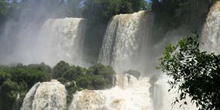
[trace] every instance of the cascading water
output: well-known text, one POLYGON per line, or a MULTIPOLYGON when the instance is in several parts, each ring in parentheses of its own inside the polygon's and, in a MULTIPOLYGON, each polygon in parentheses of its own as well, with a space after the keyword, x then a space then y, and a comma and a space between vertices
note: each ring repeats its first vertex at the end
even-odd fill
POLYGON ((12 1, 10 0, 6 2, 11 9, 13 4, 13 12, 10 12, 10 17, 8 16, 7 22, 6 22, 2 28, 3 28, 0 34, 0 64, 3 65, 8 65, 18 63, 26 64, 35 63, 39 63, 44 62, 42 59, 42 55, 43 53, 47 53, 47 51, 43 51, 44 47, 40 49, 40 44, 38 44, 37 39, 41 37, 39 37, 39 32, 42 25, 43 25, 44 21, 50 18, 60 18, 66 16, 64 9, 60 3, 57 2, 61 0, 22 0, 16 1, 18 0, 14 0, 12 1), (38 50, 42 50, 42 51, 38 51, 38 50), (10 3, 11 6, 9 6, 10 3))
POLYGON ((201 42, 204 43, 204 46, 202 46, 202 49, 204 49, 210 52, 215 52, 216 54, 220 54, 219 41, 220 43, 220 30, 219 32, 220 28, 220 1, 219 1, 215 3, 211 8, 209 12, 208 16, 206 20, 206 23, 203 30, 201 42))
POLYGON ((150 101, 149 86, 150 88, 149 82, 148 84, 149 79, 145 78, 138 80, 134 77, 129 75, 121 75, 119 79, 118 77, 116 83, 117 85, 113 88, 106 90, 85 90, 78 92, 73 96, 73 100, 69 108, 69 110, 151 110, 152 106, 150 101))
MULTIPOLYGON (((73 94, 73 100, 67 110, 183 110, 197 110, 196 106, 190 104, 186 105, 179 109, 179 104, 175 105, 171 105, 178 93, 174 91, 168 92, 169 86, 167 83, 168 78, 164 75, 149 78, 147 77, 141 77, 138 79, 130 75, 122 74, 117 74, 116 76, 115 87, 105 90, 87 90, 79 91, 73 94)), ((147 73, 150 72, 143 68, 147 68, 149 59, 146 55, 150 55, 148 46, 150 42, 151 38, 150 33, 152 25, 153 16, 144 11, 140 11, 140 12, 132 14, 125 14, 117 15, 111 20, 107 29, 102 48, 100 53, 98 62, 106 65, 110 65, 119 72, 122 72, 128 69, 136 69, 140 71, 145 74, 149 74, 147 73)), ((206 48, 215 52, 219 52, 218 46, 219 25, 218 21, 220 21, 220 2, 216 2, 211 9, 208 16, 203 32, 202 42, 204 43, 206 48)), ((46 47, 50 47, 51 42, 61 41, 52 46, 57 47, 52 51, 59 52, 56 50, 61 50, 60 57, 56 56, 56 58, 60 58, 65 60, 69 60, 68 54, 70 54, 68 48, 63 45, 63 39, 65 40, 64 42, 70 43, 68 39, 69 37, 54 37, 59 40, 53 40, 53 36, 61 34, 60 36, 68 36, 67 31, 63 28, 59 28, 54 24, 56 20, 48 20, 44 26, 43 25, 44 30, 49 30, 49 27, 55 27, 59 30, 46 31, 49 40, 51 40, 46 47)), ((41 100, 54 105, 50 102, 45 101, 45 99, 40 97, 42 96, 50 96, 54 92, 50 92, 46 95, 45 94, 44 89, 49 91, 48 88, 40 87, 42 83, 38 83, 32 88, 26 96, 23 105, 22 110, 29 110, 34 108, 44 106, 41 104, 41 100)), ((55 96, 60 96, 63 101, 65 102, 64 95, 61 97, 61 95, 52 95, 55 96)), ((60 102, 61 103, 56 102, 53 104, 60 104, 66 107, 64 103, 60 102)), ((64 94, 65 89, 62 89, 62 94, 64 94)), ((56 87, 58 87, 57 82, 56 83, 56 87)), ((59 99, 54 101, 60 101, 59 99)), ((65 28, 68 30, 69 28, 65 28)))
POLYGON ((23 63, 21 64, 39 63, 43 62, 50 65, 51 66, 53 66, 61 60, 63 60, 71 64, 83 66, 86 66, 86 63, 84 63, 82 53, 84 37, 86 25, 86 20, 82 18, 64 18, 62 19, 50 19, 41 24, 43 25, 42 26, 38 26, 38 28, 34 28, 35 24, 36 23, 25 23, 29 25, 24 25, 25 28, 21 27, 21 28, 18 35, 13 35, 13 37, 7 37, 10 35, 5 35, 5 36, 4 40, 2 37, 0 45, 0 50, 2 50, 0 64, 23 63))
POLYGON ((150 39, 151 31, 153 24, 153 17, 151 13, 149 12, 143 11, 139 11, 139 12, 131 14, 122 14, 114 16, 109 24, 104 38, 103 43, 99 57, 98 61, 99 63, 112 66, 116 71, 121 72, 125 71, 129 68, 138 70, 142 72, 146 69, 148 63, 147 62, 146 63, 147 59, 146 53, 148 53, 148 48, 150 39))
MULTIPOLYGON (((172 110, 180 110, 179 105, 171 106, 172 103, 177 95, 177 93, 172 92, 170 93, 168 92, 169 86, 167 82, 168 78, 162 75, 155 79, 146 77, 142 77, 139 79, 137 79, 132 76, 124 74, 116 74, 116 85, 114 88, 107 90, 99 90, 95 91, 89 90, 80 91, 75 94, 69 110, 76 110, 80 109, 85 110, 172 110)), ((135 69, 140 71, 144 74, 151 74, 147 67, 151 61, 150 60, 150 53, 148 53, 152 51, 148 46, 150 45, 151 37, 151 31, 153 23, 153 16, 144 11, 142 11, 132 14, 123 14, 114 16, 110 22, 107 29, 104 39, 98 62, 107 65, 111 65, 118 72, 122 72, 129 69, 135 69)), ((182 107, 188 110, 193 110, 195 107, 192 105, 182 107)))
POLYGON ((40 36, 38 39, 38 43, 42 48, 37 47, 38 51, 40 52, 43 59, 41 60, 48 64, 53 65, 54 65, 61 60, 63 60, 71 64, 83 66, 85 65, 83 62, 82 53, 85 29, 86 24, 86 20, 85 20, 81 18, 66 18, 62 19, 50 19, 45 22, 41 29, 40 36))
POLYGON ((58 81, 54 80, 50 81, 52 82, 48 82, 38 83, 33 86, 26 95, 26 96, 23 102, 21 110, 66 110, 66 100, 67 92, 64 85, 60 84, 58 81))
MULTIPOLYGON (((153 18, 152 14, 145 11, 141 11, 136 13, 130 14, 122 14, 114 16, 108 25, 106 33, 103 42, 102 48, 100 53, 98 62, 106 65, 110 65, 118 72, 122 72, 128 69, 134 69, 144 72, 147 66, 148 57, 146 55, 148 50, 150 35, 153 23, 153 18)), ((150 86, 149 82, 149 78, 140 78, 139 80, 134 77, 130 75, 122 74, 117 74, 115 82, 116 86, 110 89, 106 90, 99 90, 95 91, 91 90, 86 90, 78 92, 74 95, 73 100, 68 110, 76 110, 80 109, 85 110, 152 110, 152 105, 149 90, 150 86)))

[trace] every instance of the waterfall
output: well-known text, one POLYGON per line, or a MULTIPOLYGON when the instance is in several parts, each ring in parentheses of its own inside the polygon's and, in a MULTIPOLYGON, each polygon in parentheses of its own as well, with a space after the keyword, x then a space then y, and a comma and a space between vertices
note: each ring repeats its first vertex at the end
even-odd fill
POLYGON ((168 79, 171 80, 164 74, 159 75, 161 76, 155 76, 151 77, 151 79, 149 83, 151 84, 150 90, 151 96, 150 95, 153 104, 153 108, 155 108, 150 110, 198 110, 198 109, 195 104, 194 105, 191 101, 191 98, 188 96, 187 96, 185 101, 187 101, 187 105, 184 104, 184 101, 179 101, 179 102, 175 104, 171 104, 176 100, 174 99, 180 95, 180 93, 178 93, 176 87, 175 89, 171 89, 168 93, 169 88, 170 90, 170 85, 167 83, 168 79), (153 78, 158 77, 155 79, 153 78))
POLYGON ((152 110, 152 104, 150 100, 149 88, 150 86, 148 82, 150 80, 147 78, 142 78, 139 80, 132 76, 128 77, 130 78, 128 79, 127 75, 121 75, 119 79, 116 82, 116 84, 120 84, 110 89, 104 90, 86 90, 80 91, 74 94, 72 103, 71 104, 68 110, 152 110))
MULTIPOLYGON (((84 37, 86 25, 86 20, 82 18, 63 18, 61 19, 49 19, 44 22, 45 23, 37 24, 41 26, 36 26, 36 23, 29 21, 28 23, 24 23, 19 31, 17 35, 7 35, 12 31, 5 32, 5 36, 1 39, 0 46, 0 50, 2 50, 0 60, 0 64, 6 64, 17 63, 28 64, 39 63, 43 62, 52 66, 56 65, 61 59, 71 64, 83 66, 87 65, 84 62, 82 53, 84 37)), ((5 30, 12 30, 13 24, 5 30)))
MULTIPOLYGON (((132 14, 122 14, 114 16, 109 23, 103 40, 103 44, 100 52, 98 62, 103 64, 112 66, 115 70, 119 73, 123 72, 129 69, 134 69, 138 70, 142 72, 146 72, 146 69, 149 63, 149 59, 150 51, 151 31, 153 24, 153 16, 151 13, 144 11, 140 11, 132 14)), ((151 94, 149 90, 152 86, 149 82, 150 78, 146 77, 142 77, 138 79, 130 75, 124 74, 117 74, 115 81, 115 87, 105 90, 85 90, 78 92, 73 95, 73 99, 71 104, 68 110, 80 110, 78 109, 87 110, 153 110, 153 103, 151 99, 151 94)))
POLYGON ((202 35, 201 42, 205 44, 202 47, 202 49, 204 49, 210 52, 215 52, 216 54, 220 54, 220 48, 218 46, 220 45, 219 43, 220 39, 219 35, 220 37, 220 3, 219 1, 215 3, 214 4, 211 8, 210 10, 207 18, 206 21, 203 31, 202 35))
POLYGON ((50 82, 36 83, 29 91, 26 95, 24 100, 22 106, 21 110, 66 110, 66 97, 67 93, 64 85, 63 85, 58 82, 59 81, 53 80, 50 82))
MULTIPOLYGON (((175 89, 168 93, 169 85, 167 82, 169 78, 165 75, 156 75, 152 77, 140 77, 139 79, 127 74, 116 74, 115 85, 113 88, 104 90, 87 90, 77 91, 73 96, 72 102, 67 108, 70 110, 197 110, 196 106, 190 102, 191 98, 187 97, 188 105, 179 105, 183 102, 173 105, 172 104, 178 94, 175 89)), ((148 68, 152 55, 150 55, 153 49, 150 48, 152 39, 151 34, 153 23, 153 15, 150 13, 145 11, 142 11, 131 14, 122 14, 114 16, 109 23, 103 40, 103 44, 100 52, 98 62, 103 64, 112 66, 119 73, 120 73, 129 69, 135 69, 140 71, 144 74, 150 74, 148 68)), ((38 39, 38 42, 48 42, 46 43, 42 43, 45 53, 41 53, 46 56, 44 60, 51 59, 47 62, 53 63, 53 59, 66 60, 73 64, 80 62, 84 59, 78 58, 81 54, 81 46, 83 42, 84 20, 79 18, 68 18, 64 19, 51 19, 46 22, 42 28, 41 34, 44 35, 43 39, 38 39), (44 54, 49 52, 51 54, 44 54)), ((33 110, 53 106, 62 108, 61 110, 66 109, 66 91, 63 85, 53 80, 52 82, 39 83, 35 84, 25 97, 22 107, 22 110, 33 110), (59 90, 61 92, 52 92, 59 90), (56 97, 54 98, 47 98, 49 97, 56 97), (57 90, 53 89, 57 87, 57 90)), ((205 44, 203 48, 219 53, 218 42, 220 33, 219 29, 220 25, 220 2, 216 2, 211 8, 206 21, 202 35, 202 42, 205 44)))
POLYGON ((41 54, 42 61, 43 61, 48 64, 53 65, 54 65, 61 60, 63 60, 71 64, 77 65, 84 66, 82 55, 83 44, 85 31, 86 20, 85 20, 81 18, 66 18, 62 19, 50 19, 45 22, 41 29, 40 36, 38 39, 38 44, 39 44, 41 48, 37 47, 36 48, 41 54))
MULTIPOLYGON (((142 72, 146 71, 149 59, 148 59, 151 34, 153 23, 153 15, 149 12, 144 11, 140 11, 132 14, 122 14, 114 16, 109 23, 104 37, 102 47, 99 55, 98 62, 102 64, 111 66, 119 73, 126 71, 130 69, 138 70, 142 72)), ((117 74, 116 76, 115 87, 107 90, 95 90, 97 91, 88 90, 77 92, 74 96, 71 106, 70 105, 69 110, 76 110, 80 109, 87 110, 152 110, 152 105, 149 91, 150 85, 148 82, 150 78, 142 78, 138 80, 134 77, 130 75, 122 74, 117 74)))
POLYGON ((128 69, 127 68, 131 69, 135 69, 143 72, 147 66, 147 58, 146 53, 150 52, 147 49, 150 44, 151 27, 153 26, 153 17, 151 13, 149 12, 143 11, 139 11, 139 12, 131 14, 122 14, 114 16, 111 21, 110 21, 106 31, 98 61, 99 63, 112 66, 116 71, 121 72, 122 72, 128 69))
MULTIPOLYGON (((122 74, 117 74, 115 81, 116 86, 110 89, 106 90, 84 90, 77 93, 73 95, 73 100, 68 110, 76 110, 80 109, 85 110, 179 110, 183 109, 190 110, 196 110, 195 105, 187 104, 189 105, 184 105, 180 109, 180 104, 172 105, 177 95, 176 91, 168 92, 169 86, 167 77, 162 75, 154 75, 158 78, 150 77, 141 77, 138 79, 130 75, 122 74)), ((129 69, 135 69, 140 71, 144 74, 152 74, 148 67, 151 62, 151 53, 153 50, 150 43, 152 42, 151 35, 153 18, 152 14, 145 11, 141 11, 131 14, 122 14, 114 16, 110 22, 107 28, 100 54, 98 62, 103 64, 112 66, 119 73, 125 71, 129 69)))

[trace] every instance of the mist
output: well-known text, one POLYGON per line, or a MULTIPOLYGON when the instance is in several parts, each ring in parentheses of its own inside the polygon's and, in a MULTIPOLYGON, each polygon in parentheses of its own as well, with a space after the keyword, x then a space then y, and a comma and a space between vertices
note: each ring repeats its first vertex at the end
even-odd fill
POLYGON ((10 16, 12 16, 7 21, 4 26, 3 33, 1 34, 0 41, 0 64, 8 65, 10 64, 19 63, 26 64, 35 63, 39 63, 43 62, 48 63, 52 66, 56 63, 55 62, 51 63, 53 61, 47 61, 49 60, 44 61, 43 58, 49 51, 44 48, 42 42, 46 43, 47 42, 45 38, 46 36, 43 37, 41 33, 41 29, 44 23, 47 19, 51 18, 64 18, 67 14, 64 4, 62 1, 50 0, 35 0, 25 1, 23 0, 24 2, 21 1, 14 12, 12 12, 10 16), (38 42, 41 41, 41 43, 38 42))
MULTIPOLYGON (((79 10, 74 10, 74 8, 68 9, 68 0, 33 0, 27 1, 22 0, 11 14, 4 26, 0 39, 0 65, 11 65, 20 63, 24 65, 43 62, 50 66, 50 77, 44 81, 55 79, 48 83, 48 85, 34 86, 25 99, 23 105, 28 106, 36 100, 40 101, 50 108, 62 99, 62 103, 67 100, 71 101, 71 105, 62 104, 61 106, 75 110, 81 109, 81 107, 97 109, 121 110, 138 109, 163 110, 179 110, 179 105, 171 106, 172 101, 178 94, 175 90, 168 92, 170 85, 166 82, 171 79, 162 72, 156 69, 159 63, 159 59, 162 55, 165 46, 169 43, 175 43, 186 35, 190 35, 192 30, 197 30, 199 34, 202 33, 203 26, 208 12, 208 4, 205 4, 203 10, 197 14, 197 8, 191 7, 195 5, 191 2, 183 7, 181 7, 182 11, 176 13, 180 9, 172 9, 174 13, 170 12, 169 1, 163 2, 164 7, 158 2, 154 2, 159 4, 156 10, 146 11, 140 3, 138 7, 128 5, 127 9, 118 5, 119 1, 110 0, 106 2, 98 1, 82 1, 76 6, 81 6, 85 5, 85 9, 75 8, 79 10), (106 87, 99 89, 94 87, 106 83, 102 81, 106 78, 104 77, 110 77, 108 83, 113 86, 110 88, 106 87), (43 96, 61 96, 47 101, 53 105, 45 104, 44 99, 49 99, 43 96), (63 89, 56 92, 52 88, 63 86, 63 89), (74 99, 66 99, 66 94, 74 96, 74 99), (86 70, 82 67, 87 67, 92 65, 96 65, 90 69, 86 70), (130 74, 126 71, 133 70, 137 73, 130 74), (111 72, 111 76, 104 76, 107 72, 111 72), (46 89, 37 90, 40 86, 46 89), (110 69, 102 69, 104 65, 110 69), (43 97, 34 97, 39 94, 43 97), (96 67, 97 63, 103 64, 96 67), (57 63, 62 60, 66 62, 57 63), (191 6, 189 11, 187 6, 191 6), (71 66, 76 65, 81 67, 71 66), (44 90, 48 91, 47 94, 44 90), (59 93, 56 95, 53 93, 59 93)), ((193 104, 186 107, 190 110, 196 108, 193 104)), ((121 3, 122 5, 133 4, 128 0, 125 4, 121 3)), ((44 108, 40 102, 37 106, 44 108)), ((23 91, 27 92, 26 87, 23 91)), ((78 2, 76 0, 71 2, 78 2)))

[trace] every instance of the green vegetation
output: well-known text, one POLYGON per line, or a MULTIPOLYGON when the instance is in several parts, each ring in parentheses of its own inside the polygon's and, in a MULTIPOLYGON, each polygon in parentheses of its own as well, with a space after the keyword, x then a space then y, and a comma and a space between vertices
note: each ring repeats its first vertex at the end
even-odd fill
POLYGON ((87 0, 84 5, 85 5, 83 11, 82 15, 86 18, 94 20, 108 22, 109 19, 113 16, 117 14, 131 13, 136 12, 140 10, 142 10, 146 8, 146 4, 144 0, 87 0))
POLYGON ((81 3, 84 1, 82 0, 67 0, 65 4, 64 2, 63 5, 65 8, 66 15, 69 17, 81 17, 82 15, 81 14, 83 9, 81 5, 81 3))
POLYGON ((48 66, 42 63, 43 64, 35 65, 31 65, 25 66, 20 64, 16 66, 9 67, 5 66, 0 66, 0 105, 0 109, 5 110, 11 110, 12 109, 12 105, 18 96, 19 95, 21 99, 19 105, 21 105, 22 101, 25 96, 26 92, 37 82, 45 81, 49 80, 51 75, 48 71, 48 69, 51 69, 48 66))
POLYGON ((4 21, 7 17, 9 12, 9 5, 6 1, 2 0, 0 0, 0 19, 1 23, 3 19, 4 21))
POLYGON ((210 4, 214 3, 209 0, 197 1, 199 0, 164 0, 159 2, 159 0, 152 0, 152 11, 155 12, 155 18, 157 23, 160 24, 161 27, 171 28, 175 28, 181 24, 193 26, 192 29, 193 28, 197 28, 199 23, 204 21, 208 12, 210 4), (193 22, 193 25, 192 24, 193 22))
POLYGON ((72 99, 72 94, 79 90, 87 89, 94 90, 99 90, 109 88, 113 86, 113 80, 115 72, 110 66, 106 66, 99 64, 93 66, 89 68, 88 69, 77 66, 69 66, 69 64, 63 61, 60 61, 53 69, 52 75, 54 79, 55 78, 56 78, 65 85, 68 92, 67 101, 69 104, 72 99))
MULTIPOLYGON (((83 17, 94 20, 99 20, 107 22, 113 16, 117 14, 124 13, 131 13, 136 12, 140 10, 146 9, 147 3, 143 0, 66 0, 68 1, 62 0, 46 0, 44 1, 39 1, 40 5, 42 5, 41 7, 45 8, 46 10, 44 11, 52 12, 47 15, 53 15, 50 17, 66 17, 64 16, 73 17, 83 17)), ((9 2, 6 0, 0 0, 0 19, 8 17, 10 15, 12 18, 17 17, 22 13, 24 15, 28 13, 33 10, 29 9, 25 9, 33 5, 33 3, 38 3, 33 1, 35 0, 22 0, 19 2, 15 1, 17 0, 12 0, 9 2)))
MULTIPOLYGON (((160 64, 159 69, 160 69, 173 79, 173 80, 168 81, 172 88, 178 88, 179 92, 181 93, 174 103, 174 104, 179 102, 181 100, 185 100, 187 95, 188 95, 192 98, 192 102, 194 102, 200 109, 201 110, 219 110, 220 108, 220 73, 220 55, 216 55, 213 53, 208 53, 205 51, 200 51, 199 48, 198 35, 194 32, 192 36, 188 36, 185 38, 179 41, 177 45, 170 45, 172 44, 167 45, 164 51, 163 57, 160 60, 160 64)), ((187 105, 187 102, 183 103, 187 105)))
POLYGON ((0 0, 0 35, 2 33, 3 29, 3 27, 5 23, 6 22, 8 17, 9 17, 10 9, 11 11, 10 5, 11 4, 9 4, 4 0, 0 0))
POLYGON ((37 64, 31 64, 26 66, 26 65, 19 64, 15 66, 0 66, 0 109, 3 110, 12 110, 13 105, 16 101, 17 106, 20 107, 25 96, 28 91, 35 83, 40 82, 49 81, 53 78, 57 78, 60 82, 64 84, 68 92, 67 100, 69 104, 70 103, 72 99, 72 94, 79 90, 88 89, 92 90, 103 89, 109 88, 113 86, 113 78, 115 73, 113 69, 112 68, 108 66, 104 66, 100 64, 95 65, 89 68, 88 69, 77 66, 71 66, 67 63, 63 61, 60 61, 57 65, 52 68, 50 66, 43 64, 45 63, 37 64), (16 99, 19 95, 20 99, 16 99))
POLYGON ((97 60, 96 60, 100 50, 105 32, 108 22, 114 15, 123 13, 129 13, 136 12, 140 10, 146 9, 147 4, 146 4, 145 0, 18 0, 21 2, 17 2, 17 0, 11 0, 10 3, 5 1, 9 1, 9 0, 0 0, 0 39, 3 34, 4 28, 2 28, 8 19, 10 22, 8 23, 14 22, 11 30, 15 30, 6 35, 12 37, 16 36, 20 31, 20 26, 23 25, 21 22, 30 22, 34 23, 36 28, 39 29, 45 20, 52 18, 75 17, 82 17, 87 19, 87 25, 85 35, 85 48, 84 53, 89 53, 89 56, 87 56, 91 63, 95 64, 97 60), (33 19, 30 19, 30 15, 33 19))
POLYGON ((63 61, 60 61, 53 69, 53 78, 60 78, 62 75, 64 73, 70 68, 69 64, 63 61))
POLYGON ((81 10, 82 10, 82 17, 87 19, 87 27, 84 44, 85 44, 85 48, 87 48, 87 50, 84 50, 85 54, 88 55, 86 59, 92 60, 89 62, 93 63, 97 61, 99 52, 102 45, 103 38, 109 21, 114 15, 119 14, 131 13, 136 12, 140 10, 144 10, 146 7, 146 2, 143 0, 86 0, 81 10))
MULTIPOLYGON (((0 0, 0 32, 2 35, 2 27, 8 18, 18 22, 21 16, 27 16, 28 19, 30 15, 36 15, 37 19, 42 22, 49 17, 82 17, 87 18, 87 25, 85 41, 85 48, 88 48, 85 53, 89 53, 90 60, 95 58, 95 60, 90 62, 95 62, 98 55, 106 28, 108 22, 114 15, 119 14, 131 13, 146 9, 151 10, 155 13, 155 20, 153 37, 156 37, 160 39, 169 31, 177 28, 182 25, 190 30, 197 29, 201 29, 207 14, 212 3, 218 0, 154 0, 150 3, 146 3, 145 0, 68 0, 66 4, 63 0, 44 0, 40 6, 41 8, 44 7, 46 12, 52 12, 50 13, 45 13, 37 12, 33 14, 31 11, 39 9, 30 7, 31 0, 21 0, 21 2, 17 2, 14 0, 10 3, 4 0, 0 0)), ((173 78, 169 83, 171 84, 171 88, 177 88, 181 92, 180 96, 176 99, 175 103, 185 99, 188 94, 193 100, 202 110, 220 110, 220 73, 220 56, 212 53, 203 52, 199 50, 198 36, 195 32, 194 35, 185 38, 176 45, 169 45, 165 48, 164 55, 160 60, 160 64, 159 68, 169 76, 173 78)), ((0 110, 11 110, 13 104, 18 96, 20 96, 19 104, 21 104, 23 99, 30 88, 37 82, 49 81, 54 77, 64 84, 68 92, 68 104, 72 99, 72 94, 79 90, 88 89, 94 90, 99 89, 104 89, 112 87, 112 83, 115 72, 111 67, 98 64, 87 69, 77 66, 73 66, 61 60, 56 66, 52 68, 44 63, 40 64, 23 65, 21 64, 14 66, 0 66, 0 110)), ((138 78, 140 77, 140 73, 135 70, 130 70, 125 72, 138 78)), ((20 29, 13 28, 14 33, 20 29)), ((151 79, 156 80, 157 76, 151 79)), ((20 23, 15 26, 20 26, 20 23)), ((25 21, 26 19, 21 19, 25 21)))
POLYGON ((157 42, 164 38, 167 33, 172 32, 175 30, 178 31, 178 29, 182 31, 180 32, 175 32, 180 35, 188 34, 189 31, 197 29, 199 33, 200 32, 202 31, 203 25, 206 19, 206 17, 209 11, 210 6, 215 2, 212 0, 152 0, 152 12, 154 12, 155 16, 154 25, 153 30, 157 30, 155 31, 153 31, 153 35, 155 39, 156 37, 155 41, 157 42), (185 33, 184 31, 185 29, 185 33))

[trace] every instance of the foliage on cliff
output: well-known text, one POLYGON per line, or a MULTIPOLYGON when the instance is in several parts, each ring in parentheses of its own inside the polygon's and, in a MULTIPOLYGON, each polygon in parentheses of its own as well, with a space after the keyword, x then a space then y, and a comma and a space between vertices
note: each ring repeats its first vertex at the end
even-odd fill
POLYGON ((85 5, 82 13, 85 18, 87 18, 100 21, 107 21, 113 16, 117 14, 131 13, 136 12, 140 10, 142 10, 146 8, 146 4, 144 0, 88 0, 83 4, 85 5))
POLYGON ((156 43, 157 42, 164 38, 166 34, 172 33, 173 32, 178 35, 180 35, 189 34, 191 30, 196 30, 199 32, 201 32, 203 28, 203 23, 204 25, 210 7, 214 2, 214 0, 152 0, 152 11, 155 15, 154 25, 153 30, 157 30, 152 32, 155 39, 156 43))
POLYGON ((72 94, 76 92, 77 91, 85 89, 96 90, 104 89, 112 87, 113 82, 112 82, 114 77, 115 71, 110 66, 106 66, 99 64, 92 66, 89 68, 88 69, 77 66, 69 66, 69 64, 63 61, 61 61, 53 68, 53 72, 52 75, 65 85, 68 92, 67 100, 68 104, 72 99, 72 94))
POLYGON ((95 65, 89 68, 88 69, 77 66, 71 66, 67 63, 63 61, 60 61, 57 65, 52 68, 50 66, 46 65, 43 63, 39 64, 35 64, 25 65, 20 64, 13 66, 0 66, 0 109, 3 110, 12 110, 12 107, 17 106, 21 106, 23 99, 28 91, 35 83, 40 82, 49 81, 53 78, 57 78, 60 82, 64 84, 68 92, 68 98, 67 96, 68 104, 72 99, 72 94, 76 92, 78 90, 89 89, 93 90, 96 89, 104 89, 112 87, 112 77, 113 79, 115 73, 113 69, 112 68, 108 66, 104 66, 100 64, 95 65))
MULTIPOLYGON (((201 110, 219 110, 220 108, 220 73, 220 55, 216 55, 213 53, 208 53, 204 51, 199 50, 199 47, 198 36, 195 32, 192 36, 188 36, 185 38, 179 41, 177 45, 170 45, 172 44, 167 45, 164 51, 163 57, 160 59, 160 63, 159 68, 160 69, 173 79, 169 81, 169 85, 170 84, 172 89, 177 88, 181 94, 177 97, 175 102, 173 103, 177 103, 181 100, 185 100, 187 95, 188 95, 192 98, 192 102, 194 102, 200 109, 201 110)), ((187 102, 183 103, 187 105, 187 102)))
POLYGON ((2 23, 2 20, 5 20, 7 18, 9 11, 9 4, 6 2, 2 0, 0 2, 0 19, 2 23))
POLYGON ((199 0, 161 0, 163 1, 157 0, 152 0, 152 11, 155 12, 155 20, 161 27, 165 27, 174 28, 182 24, 192 26, 192 28, 198 28, 198 23, 202 22, 204 21, 209 10, 210 5, 214 2, 213 1, 207 0, 197 1, 199 0))
POLYGON ((9 67, 7 66, 0 66, 0 109, 8 110, 12 110, 13 105, 15 102, 15 100, 19 100, 20 104, 25 96, 26 92, 37 82, 45 81, 49 80, 51 75, 50 76, 49 70, 50 72, 50 67, 42 63, 43 64, 35 65, 29 65, 27 66, 19 64, 19 65, 9 67), (17 98, 20 97, 20 99, 17 98))

